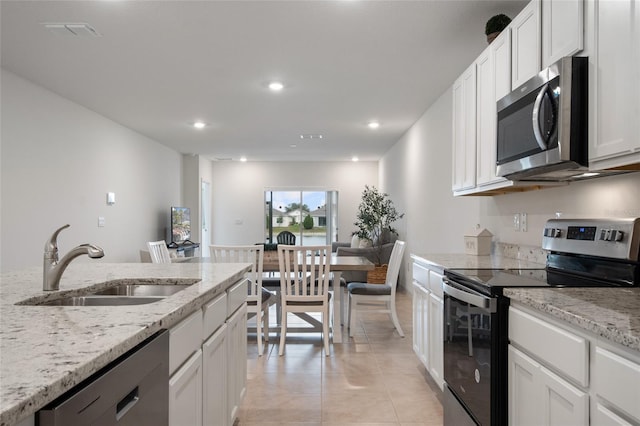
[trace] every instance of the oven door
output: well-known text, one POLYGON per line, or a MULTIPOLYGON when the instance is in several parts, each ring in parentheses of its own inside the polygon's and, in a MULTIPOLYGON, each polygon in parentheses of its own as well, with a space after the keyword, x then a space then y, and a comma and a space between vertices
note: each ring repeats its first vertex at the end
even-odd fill
MULTIPOLYGON (((444 299, 444 379, 451 392, 473 420, 480 425, 490 425, 492 420, 492 372, 492 343, 495 339, 492 322, 497 306, 497 299, 481 294, 444 277, 443 281, 444 299)), ((445 426, 454 417, 445 412, 445 426)))

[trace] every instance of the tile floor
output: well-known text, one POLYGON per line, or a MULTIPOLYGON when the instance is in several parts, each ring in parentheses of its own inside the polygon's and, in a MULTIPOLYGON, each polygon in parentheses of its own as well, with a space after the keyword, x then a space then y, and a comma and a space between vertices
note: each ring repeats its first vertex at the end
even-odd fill
MULTIPOLYGON (((322 345, 321 335, 315 333, 288 335, 284 357, 278 357, 278 336, 273 334, 263 356, 259 358, 254 336, 249 338, 248 375, 247 394, 240 411, 237 426, 273 425, 374 426, 429 426, 442 424, 442 411, 440 391, 414 353, 412 347, 412 307, 410 295, 400 292, 396 299, 399 318, 406 337, 402 339, 395 330, 388 315, 371 313, 359 317, 355 336, 342 344, 331 345, 331 356, 326 357, 322 345)), ((269 315, 275 319, 275 310, 269 315)))

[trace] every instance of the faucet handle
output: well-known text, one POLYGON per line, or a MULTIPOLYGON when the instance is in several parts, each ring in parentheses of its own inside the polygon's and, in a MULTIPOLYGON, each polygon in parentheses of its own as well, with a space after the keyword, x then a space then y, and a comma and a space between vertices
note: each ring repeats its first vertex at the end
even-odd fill
POLYGON ((57 260, 57 254, 58 250, 57 245, 57 237, 60 232, 71 225, 67 224, 56 230, 46 242, 44 248, 45 256, 49 255, 49 256, 53 255, 55 260, 57 260))

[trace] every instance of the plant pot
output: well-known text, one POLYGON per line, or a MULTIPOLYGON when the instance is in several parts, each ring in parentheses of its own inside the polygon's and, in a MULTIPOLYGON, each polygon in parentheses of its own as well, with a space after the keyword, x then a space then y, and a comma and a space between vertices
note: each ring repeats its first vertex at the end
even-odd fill
POLYGON ((487 43, 490 44, 494 41, 494 39, 498 37, 499 36, 501 32, 494 32, 492 33, 491 33, 486 36, 487 40, 487 43))
POLYGON ((367 271, 367 283, 374 284, 383 284, 386 282, 386 278, 388 265, 384 264, 385 265, 376 265, 373 270, 367 271))

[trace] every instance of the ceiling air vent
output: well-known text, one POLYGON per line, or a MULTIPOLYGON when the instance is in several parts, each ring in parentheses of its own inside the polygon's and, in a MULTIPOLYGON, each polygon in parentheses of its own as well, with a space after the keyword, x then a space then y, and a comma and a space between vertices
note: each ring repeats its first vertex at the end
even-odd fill
POLYGON ((101 35, 92 27, 88 24, 84 23, 43 23, 42 25, 48 30, 52 33, 58 36, 67 36, 90 37, 100 37, 101 35))
POLYGON ((218 161, 232 161, 232 158, 228 157, 215 157, 215 160, 218 161))

